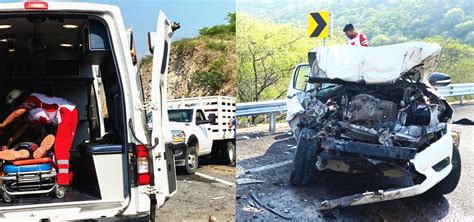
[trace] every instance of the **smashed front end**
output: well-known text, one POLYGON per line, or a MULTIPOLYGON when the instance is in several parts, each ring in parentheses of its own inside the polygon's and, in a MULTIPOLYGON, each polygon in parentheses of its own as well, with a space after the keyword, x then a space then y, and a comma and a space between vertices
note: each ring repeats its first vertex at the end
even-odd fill
MULTIPOLYGON (((350 173, 358 173, 369 172, 388 177, 412 177, 414 186, 396 189, 375 191, 323 202, 319 209, 326 210, 344 206, 355 205, 413 196, 424 192, 437 184, 450 173, 453 141, 448 124, 454 111, 449 105, 429 84, 425 84, 427 74, 434 70, 440 50, 425 49, 423 44, 419 50, 432 51, 427 55, 416 54, 417 49, 409 48, 412 57, 417 57, 419 64, 403 66, 407 61, 400 65, 402 72, 395 75, 399 70, 384 70, 384 73, 370 73, 370 69, 379 71, 384 69, 373 64, 364 64, 365 60, 362 58, 354 76, 344 75, 345 80, 338 78, 336 74, 322 66, 321 62, 332 62, 320 57, 328 56, 332 48, 325 47, 316 51, 320 53, 315 56, 310 54, 311 70, 308 81, 312 86, 308 91, 295 94, 289 101, 287 118, 298 141, 314 141, 315 151, 315 167, 318 171, 327 170, 350 173), (376 78, 378 74, 387 79, 380 81, 376 78), (364 71, 364 65, 371 68, 364 71), (365 79, 374 81, 370 84, 365 79)), ((351 54, 351 48, 344 55, 351 54)), ((338 71, 345 67, 338 65, 338 71)), ((409 59, 407 52, 404 59, 409 59)))

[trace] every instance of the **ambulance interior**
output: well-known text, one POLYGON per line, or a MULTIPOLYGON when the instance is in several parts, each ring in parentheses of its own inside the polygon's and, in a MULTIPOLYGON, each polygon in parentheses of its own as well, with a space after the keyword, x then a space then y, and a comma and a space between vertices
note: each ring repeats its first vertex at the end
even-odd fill
MULTIPOLYGON (((9 203, 0 200, 0 208, 12 206, 88 200, 123 200, 127 188, 124 182, 127 178, 124 154, 125 125, 123 95, 121 83, 107 26, 100 18, 87 15, 69 15, 53 14, 49 15, 29 13, 30 14, 4 14, 0 16, 0 122, 12 111, 12 106, 4 105, 5 97, 11 89, 20 89, 30 93, 35 92, 67 99, 77 106, 79 118, 70 158, 70 170, 73 174, 71 189, 62 200, 48 194, 18 195, 9 203)), ((0 145, 5 145, 6 135, 0 137, 0 145)), ((55 127, 48 127, 49 133, 55 134, 55 127)), ((16 130, 7 128, 5 132, 16 130)))

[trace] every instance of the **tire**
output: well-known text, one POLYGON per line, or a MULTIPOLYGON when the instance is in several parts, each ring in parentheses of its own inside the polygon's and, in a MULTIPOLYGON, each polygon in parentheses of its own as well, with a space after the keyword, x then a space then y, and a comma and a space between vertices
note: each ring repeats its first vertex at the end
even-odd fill
POLYGON ((231 166, 235 166, 236 162, 236 147, 233 142, 229 141, 225 144, 222 154, 224 162, 227 164, 231 166))
POLYGON ((199 163, 199 159, 197 151, 195 146, 194 145, 190 145, 186 151, 185 164, 184 169, 187 175, 194 175, 197 170, 199 163))
POLYGON ((315 166, 317 156, 316 154, 319 144, 317 138, 308 139, 308 135, 317 135, 314 131, 303 129, 301 133, 298 141, 297 148, 294 159, 293 163, 293 167, 290 178, 290 183, 295 186, 303 186, 308 184, 311 178, 316 171, 315 166))
POLYGON ((439 194, 441 195, 448 194, 454 191, 457 186, 460 179, 461 171, 461 161, 459 149, 455 148, 453 148, 453 152, 451 161, 452 165, 452 169, 448 176, 446 177, 432 188, 431 188, 430 192, 434 194, 439 194))

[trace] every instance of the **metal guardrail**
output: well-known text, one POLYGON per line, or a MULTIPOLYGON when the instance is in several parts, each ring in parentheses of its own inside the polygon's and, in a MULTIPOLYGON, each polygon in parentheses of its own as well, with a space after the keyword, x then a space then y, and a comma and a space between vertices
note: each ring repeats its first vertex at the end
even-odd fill
MULTIPOLYGON (((269 131, 274 132, 276 128, 276 114, 286 112, 287 101, 285 98, 280 100, 266 101, 259 102, 237 103, 236 108, 236 116, 248 116, 268 114, 269 116, 269 131)), ((437 87, 438 92, 444 97, 459 96, 460 98, 460 104, 463 104, 465 95, 469 95, 474 94, 474 83, 462 83, 460 84, 451 84, 447 86, 441 87, 437 87)))

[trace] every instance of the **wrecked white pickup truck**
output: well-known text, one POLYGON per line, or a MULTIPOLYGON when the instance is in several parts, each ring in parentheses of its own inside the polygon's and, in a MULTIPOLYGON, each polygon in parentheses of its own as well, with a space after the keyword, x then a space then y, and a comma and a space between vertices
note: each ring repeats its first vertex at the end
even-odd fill
POLYGON ((407 43, 375 47, 357 47, 341 45, 315 48, 308 55, 310 64, 301 64, 296 67, 288 92, 288 106, 287 119, 298 142, 290 182, 294 185, 307 185, 312 177, 320 171, 327 170, 350 173, 372 173, 386 177, 410 177, 413 181, 411 186, 363 193, 321 202, 319 206, 319 210, 329 210, 340 207, 364 204, 413 196, 429 191, 439 194, 451 193, 457 186, 460 176, 461 166, 460 155, 457 147, 459 143, 459 134, 453 137, 449 125, 453 111, 449 104, 436 91, 433 87, 448 85, 452 80, 447 74, 433 73, 440 57, 441 47, 437 44, 418 42, 407 43))

